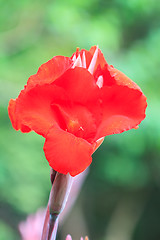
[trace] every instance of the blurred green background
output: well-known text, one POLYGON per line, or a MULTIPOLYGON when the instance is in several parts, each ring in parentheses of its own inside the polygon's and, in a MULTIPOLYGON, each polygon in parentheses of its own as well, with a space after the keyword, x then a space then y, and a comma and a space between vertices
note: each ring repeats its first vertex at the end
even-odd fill
POLYGON ((62 240, 68 233, 72 234, 74 240, 78 240, 82 235, 88 234, 91 240, 160 240, 160 106, 160 0, 67 0, 43 1, 23 0, 19 1, 5 0, 0 0, 0 240, 19 240, 20 236, 17 227, 20 221, 25 220, 27 215, 35 212, 41 207, 47 204, 50 188, 49 167, 42 150, 44 139, 33 132, 24 134, 13 129, 9 120, 7 110, 9 98, 16 98, 26 82, 29 76, 35 73, 40 65, 56 55, 71 56, 77 47, 89 49, 93 45, 98 45, 104 54, 107 61, 126 74, 140 86, 148 99, 147 116, 138 130, 131 130, 120 135, 108 136, 103 144, 96 152, 93 157, 93 162, 79 197, 65 224, 61 226, 58 238, 62 240))

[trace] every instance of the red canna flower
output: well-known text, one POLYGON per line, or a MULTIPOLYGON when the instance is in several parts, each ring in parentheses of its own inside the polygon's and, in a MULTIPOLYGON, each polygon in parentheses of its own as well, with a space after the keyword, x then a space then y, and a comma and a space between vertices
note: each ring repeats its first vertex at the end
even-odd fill
POLYGON ((27 84, 15 100, 11 99, 9 103, 9 116, 14 128, 23 132, 28 132, 32 130, 41 135, 45 138, 44 151, 46 158, 53 169, 64 174, 70 173, 72 177, 85 170, 90 164, 92 160, 91 156, 96 149, 101 143, 106 135, 116 134, 137 127, 145 117, 145 110, 147 105, 145 96, 137 85, 121 72, 106 62, 102 53, 98 47, 94 46, 89 51, 82 49, 81 51, 77 50, 71 57, 57 56, 42 65, 39 69, 37 73, 29 78, 27 84))

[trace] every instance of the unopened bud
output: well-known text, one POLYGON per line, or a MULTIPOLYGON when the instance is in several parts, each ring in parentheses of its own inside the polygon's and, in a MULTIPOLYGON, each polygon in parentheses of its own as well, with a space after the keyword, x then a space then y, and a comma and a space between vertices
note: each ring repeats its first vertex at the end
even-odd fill
POLYGON ((73 179, 69 174, 65 175, 60 173, 57 173, 54 180, 50 195, 49 202, 49 209, 50 215, 55 217, 59 215, 63 210, 65 206, 71 187, 72 183, 72 179, 73 179))

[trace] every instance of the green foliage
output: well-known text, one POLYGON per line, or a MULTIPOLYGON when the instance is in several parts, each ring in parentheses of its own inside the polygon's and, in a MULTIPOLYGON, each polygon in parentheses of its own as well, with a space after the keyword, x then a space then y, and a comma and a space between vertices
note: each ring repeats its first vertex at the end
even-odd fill
POLYGON ((13 230, 11 228, 1 221, 0 222, 0 240, 4 240, 6 239, 13 240, 17 240, 19 239, 17 235, 18 234, 15 234, 13 230))

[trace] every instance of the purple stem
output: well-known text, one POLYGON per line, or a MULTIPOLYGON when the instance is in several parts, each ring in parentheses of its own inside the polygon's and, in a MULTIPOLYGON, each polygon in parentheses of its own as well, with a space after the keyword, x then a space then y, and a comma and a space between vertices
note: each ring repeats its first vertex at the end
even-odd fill
POLYGON ((66 175, 58 173, 54 173, 56 172, 55 171, 51 172, 51 182, 53 182, 51 190, 47 208, 44 224, 43 229, 41 240, 47 240, 56 239, 56 235, 58 222, 58 218, 60 214, 63 210, 66 204, 71 187, 73 178, 68 174, 66 175), (53 234, 53 239, 52 237, 53 234))

